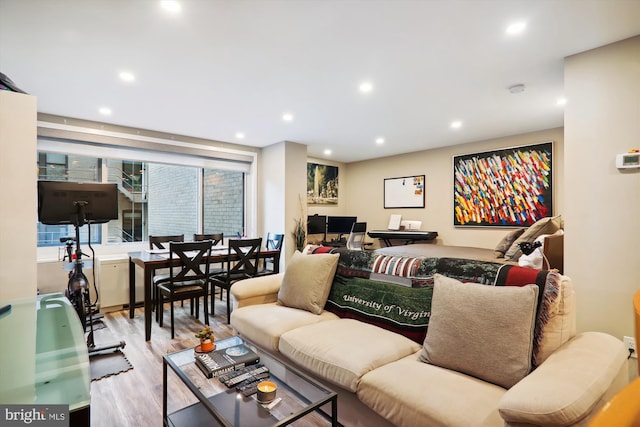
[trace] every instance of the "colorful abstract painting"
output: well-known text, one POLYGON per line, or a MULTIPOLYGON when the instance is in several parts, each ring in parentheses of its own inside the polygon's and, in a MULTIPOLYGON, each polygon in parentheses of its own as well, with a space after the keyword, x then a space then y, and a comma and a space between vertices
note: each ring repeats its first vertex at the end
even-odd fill
POLYGON ((454 226, 527 226, 544 217, 552 216, 552 164, 553 142, 538 144, 454 157, 454 226))

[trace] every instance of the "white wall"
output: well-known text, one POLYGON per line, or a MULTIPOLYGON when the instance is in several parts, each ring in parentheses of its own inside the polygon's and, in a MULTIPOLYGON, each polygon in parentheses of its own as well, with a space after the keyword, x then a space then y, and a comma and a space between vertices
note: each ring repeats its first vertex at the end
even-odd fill
POLYGON ((294 219, 302 217, 306 218, 306 206, 298 201, 302 198, 303 203, 306 192, 306 157, 307 149, 306 145, 285 141, 262 148, 259 160, 259 170, 258 215, 261 221, 259 228, 264 237, 268 232, 285 234, 282 250, 281 265, 282 272, 286 262, 291 256, 295 250, 295 243, 292 237, 292 232, 295 225, 294 219))
POLYGON ((353 163, 346 165, 346 189, 340 196, 347 212, 358 216, 359 220, 366 221, 368 229, 386 229, 390 214, 401 214, 405 220, 421 220, 423 230, 435 231, 439 232, 438 243, 449 245, 494 248, 508 230, 503 228, 462 228, 453 226, 453 156, 550 141, 554 141, 553 174, 553 209, 555 214, 562 214, 564 207, 562 182, 564 161, 562 128, 547 130, 460 145, 353 163), (425 174, 425 208, 401 209, 383 209, 383 183, 385 178, 390 178, 425 174))
POLYGON ((624 173, 615 168, 615 156, 632 148, 640 148, 640 35, 633 38, 569 57, 565 60, 565 94, 568 100, 565 110, 565 155, 567 159, 565 170, 566 235, 565 240, 565 272, 574 279, 577 291, 579 330, 596 330, 610 333, 620 338, 633 335, 632 296, 640 287, 640 170, 624 173))
POLYGON ((37 243, 36 229, 37 217, 37 171, 34 165, 37 154, 36 146, 37 134, 36 120, 37 114, 36 98, 32 96, 0 90, 0 201, 0 266, 0 300, 35 296, 37 283, 36 268, 35 264, 37 243))

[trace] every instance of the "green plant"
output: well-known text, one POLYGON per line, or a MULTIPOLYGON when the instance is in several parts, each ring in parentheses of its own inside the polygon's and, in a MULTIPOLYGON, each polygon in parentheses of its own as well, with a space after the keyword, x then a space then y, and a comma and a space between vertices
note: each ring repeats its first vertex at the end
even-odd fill
POLYGON ((207 326, 206 324, 205 328, 204 328, 195 334, 195 337, 201 339, 199 340, 204 340, 209 339, 213 340, 214 336, 214 332, 213 331, 208 324, 207 326))
POLYGON ((292 232, 292 236, 296 245, 296 249, 302 252, 305 246, 306 242, 306 223, 304 220, 306 217, 305 212, 306 200, 303 199, 302 195, 299 195, 299 199, 300 217, 294 220, 295 224, 295 228, 292 232))

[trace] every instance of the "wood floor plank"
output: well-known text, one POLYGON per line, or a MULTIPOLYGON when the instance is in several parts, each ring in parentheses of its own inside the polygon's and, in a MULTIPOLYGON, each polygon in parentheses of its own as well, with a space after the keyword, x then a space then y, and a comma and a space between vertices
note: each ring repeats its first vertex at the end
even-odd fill
MULTIPOLYGON (((166 305, 165 322, 162 329, 154 320, 151 339, 148 343, 144 339, 144 311, 140 308, 136 309, 134 319, 128 319, 128 310, 117 311, 106 314, 103 320, 107 328, 95 331, 94 338, 97 346, 124 340, 126 343, 123 352, 133 367, 132 370, 91 382, 91 427, 135 426, 162 426, 162 355, 194 346, 199 343, 193 334, 203 327, 203 323, 190 315, 188 302, 182 307, 176 303, 175 310, 176 339, 171 340, 170 333, 169 309, 166 305)), ((216 339, 226 338, 233 334, 233 330, 226 323, 226 308, 224 304, 216 301, 216 318, 210 317, 211 326, 214 330, 216 339)), ((196 400, 174 375, 169 378, 171 402, 177 406, 195 403, 196 400)))
MULTIPOLYGON (((171 339, 170 329, 169 306, 165 307, 165 319, 163 329, 153 320, 151 341, 144 341, 144 311, 140 308, 136 309, 134 319, 129 319, 127 310, 117 311, 106 314, 103 320, 107 328, 95 331, 95 342, 98 346, 122 340, 126 342, 123 352, 133 367, 130 371, 91 382, 91 427, 131 427, 162 426, 162 355, 194 346, 199 343, 193 334, 203 327, 203 314, 198 321, 191 316, 188 301, 183 308, 178 302, 175 306, 175 339, 171 339)), ((169 372, 168 379, 169 396, 169 413, 198 401, 180 381, 175 374, 169 372)), ((210 325, 215 334, 215 339, 224 339, 234 334, 233 329, 226 324, 226 302, 216 298, 215 316, 210 316, 210 325)), ((316 414, 297 421, 293 426, 329 426, 328 422, 316 414)))

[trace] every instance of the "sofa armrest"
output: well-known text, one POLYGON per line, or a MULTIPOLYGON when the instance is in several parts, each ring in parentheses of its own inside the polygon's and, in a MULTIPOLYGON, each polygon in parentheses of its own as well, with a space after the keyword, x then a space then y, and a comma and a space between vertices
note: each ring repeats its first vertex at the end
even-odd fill
POLYGON ((561 426, 572 425, 588 416, 592 416, 606 398, 616 392, 628 382, 627 365, 627 352, 623 342, 610 335, 598 332, 586 332, 577 335, 557 349, 545 362, 506 392, 499 403, 498 409, 506 424, 519 424, 553 426, 561 426))
POLYGON ((233 309, 245 306, 260 304, 272 303, 277 301, 278 292, 281 285, 284 273, 269 275, 252 278, 239 281, 232 285, 230 292, 233 297, 233 309))

